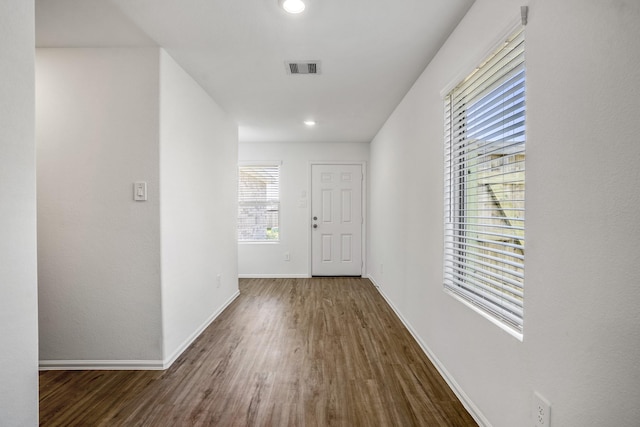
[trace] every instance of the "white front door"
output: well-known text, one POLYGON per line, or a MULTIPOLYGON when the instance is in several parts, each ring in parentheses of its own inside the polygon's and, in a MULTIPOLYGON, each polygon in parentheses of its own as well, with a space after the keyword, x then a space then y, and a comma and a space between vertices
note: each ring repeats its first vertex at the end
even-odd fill
POLYGON ((312 164, 312 193, 311 197, 312 233, 312 276, 362 276, 362 229, 363 225, 362 206, 362 184, 363 178, 362 165, 328 165, 312 164))

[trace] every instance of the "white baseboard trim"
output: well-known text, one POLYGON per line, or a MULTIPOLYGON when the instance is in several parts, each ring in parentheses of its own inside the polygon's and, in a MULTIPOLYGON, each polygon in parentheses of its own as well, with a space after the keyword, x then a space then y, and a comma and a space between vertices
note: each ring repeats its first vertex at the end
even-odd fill
MULTIPOLYGON (((379 284, 371 274, 370 274, 366 276, 373 284, 379 291, 381 288, 380 284, 379 284)), ((383 297, 384 297, 386 301, 387 299, 384 294, 383 297)), ((389 303, 390 307, 392 305, 387 301, 389 303)))
POLYGON ((174 351, 170 358, 164 360, 39 360, 39 371, 58 370, 164 370, 169 368, 175 361, 216 318, 241 294, 237 290, 232 297, 226 302, 214 313, 186 340, 174 351))
POLYGON ((470 414, 479 425, 483 427, 491 427, 490 423, 475 404, 471 400, 441 362, 430 349, 417 333, 410 323, 403 316, 370 274, 368 277, 388 304, 408 330, 419 345, 425 354, 434 365, 440 374, 470 414))
POLYGON ((164 370, 162 360, 39 360, 39 371, 58 370, 164 370))
POLYGON ((192 344, 213 321, 236 299, 241 294, 237 291, 217 310, 176 349, 169 358, 165 358, 163 365, 163 369, 168 369, 183 352, 192 344))
POLYGON ((307 278, 311 277, 306 274, 239 274, 238 277, 241 278, 307 278))

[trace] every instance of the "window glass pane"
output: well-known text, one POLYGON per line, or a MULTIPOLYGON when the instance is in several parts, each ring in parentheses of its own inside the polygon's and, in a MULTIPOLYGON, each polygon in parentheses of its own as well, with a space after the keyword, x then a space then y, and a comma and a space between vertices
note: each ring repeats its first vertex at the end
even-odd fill
POLYGON ((239 184, 238 197, 239 201, 238 212, 238 241, 279 241, 279 166, 240 166, 239 171, 239 184))
POLYGON ((524 298, 525 202, 525 91, 524 34, 520 30, 497 52, 448 95, 445 105, 445 272, 444 282, 446 288, 518 331, 522 331, 524 298))

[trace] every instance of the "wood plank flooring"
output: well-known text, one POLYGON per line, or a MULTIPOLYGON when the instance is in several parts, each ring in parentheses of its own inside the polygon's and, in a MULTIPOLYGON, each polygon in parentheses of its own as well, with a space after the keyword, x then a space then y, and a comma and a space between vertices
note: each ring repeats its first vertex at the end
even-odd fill
POLYGON ((40 422, 42 426, 477 426, 472 419, 369 280, 357 278, 314 278, 310 279, 240 279, 240 295, 167 371, 49 371, 40 373, 40 422))

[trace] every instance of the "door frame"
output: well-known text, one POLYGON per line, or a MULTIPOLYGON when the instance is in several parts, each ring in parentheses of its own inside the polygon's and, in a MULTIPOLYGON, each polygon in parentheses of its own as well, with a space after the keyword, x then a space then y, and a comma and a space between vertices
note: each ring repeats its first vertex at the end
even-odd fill
POLYGON ((313 175, 312 170, 314 165, 340 166, 345 165, 357 165, 361 167, 362 175, 362 189, 361 193, 362 213, 361 246, 361 258, 362 262, 361 273, 361 277, 366 277, 367 253, 367 245, 366 247, 367 236, 367 165, 366 161, 310 161, 308 165, 308 191, 309 209, 307 209, 308 247, 308 268, 307 277, 312 277, 313 250, 312 233, 312 212, 313 204, 312 183, 313 175))

